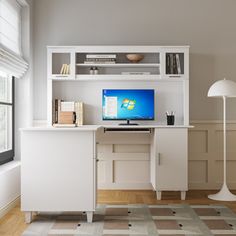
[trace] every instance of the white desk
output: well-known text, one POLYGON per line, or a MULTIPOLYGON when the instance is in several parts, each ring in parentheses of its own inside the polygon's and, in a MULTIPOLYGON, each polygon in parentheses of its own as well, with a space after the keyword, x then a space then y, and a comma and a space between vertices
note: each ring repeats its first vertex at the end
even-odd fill
POLYGON ((192 126, 162 126, 158 125, 132 126, 110 126, 90 125, 74 128, 60 128, 48 127, 30 128, 22 129, 21 138, 21 163, 21 208, 26 214, 26 222, 31 222, 32 218, 32 212, 37 212, 44 211, 48 212, 63 211, 86 211, 88 222, 92 222, 92 217, 96 207, 96 193, 97 189, 96 182, 96 134, 97 130, 102 128, 137 129, 152 129, 150 168, 150 181, 154 189, 157 193, 157 198, 161 200, 161 191, 170 190, 181 191, 181 198, 185 200, 185 192, 188 188, 187 183, 187 130, 192 126))

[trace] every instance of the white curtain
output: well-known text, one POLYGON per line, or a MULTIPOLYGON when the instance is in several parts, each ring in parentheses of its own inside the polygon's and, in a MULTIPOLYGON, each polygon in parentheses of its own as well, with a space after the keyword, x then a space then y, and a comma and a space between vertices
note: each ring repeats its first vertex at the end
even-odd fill
POLYGON ((22 77, 27 70, 29 64, 24 60, 22 56, 21 45, 21 7, 17 0, 0 0, 0 70, 1 70, 18 78, 22 77))

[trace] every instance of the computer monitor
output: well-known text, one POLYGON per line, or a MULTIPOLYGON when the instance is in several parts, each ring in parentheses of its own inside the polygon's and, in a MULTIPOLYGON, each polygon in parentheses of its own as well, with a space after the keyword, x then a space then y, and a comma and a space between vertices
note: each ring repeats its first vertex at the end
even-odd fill
POLYGON ((126 124, 131 125, 130 120, 154 120, 155 116, 154 108, 155 98, 154 99, 155 91, 152 89, 103 89, 102 96, 103 120, 127 120, 126 124))

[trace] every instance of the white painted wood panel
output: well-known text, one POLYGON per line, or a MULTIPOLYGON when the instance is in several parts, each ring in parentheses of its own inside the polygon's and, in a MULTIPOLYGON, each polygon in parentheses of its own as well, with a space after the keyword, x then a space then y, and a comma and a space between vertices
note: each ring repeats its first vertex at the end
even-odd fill
POLYGON ((187 129, 177 129, 173 130, 167 129, 155 129, 155 135, 154 139, 156 143, 156 159, 157 157, 156 164, 156 190, 160 191, 167 190, 185 191, 188 189, 187 174, 188 166, 187 161, 188 163, 187 154, 187 129))
POLYGON ((117 153, 149 153, 150 151, 150 145, 146 144, 122 144, 124 145, 119 144, 115 144, 114 147, 114 152, 117 153))
MULTIPOLYGON (((208 121, 192 122, 195 127, 189 130, 189 189, 218 189, 221 187, 223 178, 223 126, 221 122, 208 121)), ((228 121, 227 128, 227 182, 228 186, 232 189, 236 189, 236 124, 228 121)))
POLYGON ((63 131, 22 131, 22 168, 21 181, 22 185, 21 205, 23 211, 93 211, 95 208, 96 195, 95 188, 95 162, 94 131, 82 131, 75 132, 63 131))
POLYGON ((184 111, 183 102, 183 82, 179 81, 166 82, 150 81, 148 83, 144 81, 137 81, 133 82, 127 81, 125 83, 122 81, 96 81, 91 79, 90 81, 59 81, 53 82, 52 89, 52 93, 53 95, 52 99, 59 98, 70 101, 84 101, 84 120, 85 124, 116 124, 123 123, 120 121, 102 121, 102 89, 155 89, 155 112, 156 112, 154 121, 138 121, 139 124, 166 124, 166 119, 165 114, 166 110, 172 111, 170 110, 176 111, 175 122, 177 124, 183 124, 184 117, 183 116, 184 111))
POLYGON ((98 151, 97 156, 99 160, 98 165, 98 185, 99 189, 151 189, 150 180, 150 134, 146 134, 134 133, 130 134, 124 133, 104 133, 100 130, 97 134, 97 142, 98 140, 97 149, 98 151))
POLYGON ((134 184, 141 183, 149 183, 150 181, 149 175, 150 171, 149 169, 150 165, 149 164, 149 160, 136 160, 132 161, 128 160, 117 160, 115 161, 114 162, 114 182, 120 184, 125 184, 129 183, 131 184, 136 183, 134 184))

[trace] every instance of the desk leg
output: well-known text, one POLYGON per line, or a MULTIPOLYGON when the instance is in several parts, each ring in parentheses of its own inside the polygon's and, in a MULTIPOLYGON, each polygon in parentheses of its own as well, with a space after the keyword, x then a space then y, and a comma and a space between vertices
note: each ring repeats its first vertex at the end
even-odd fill
POLYGON ((161 200, 162 195, 162 191, 156 191, 157 200, 161 200))
POLYGON ((181 200, 185 200, 186 198, 186 191, 181 191, 181 200))
POLYGON ((25 212, 25 223, 30 224, 32 221, 32 212, 25 212))
POLYGON ((88 223, 92 223, 93 219, 93 212, 86 212, 87 216, 87 221, 88 223))

